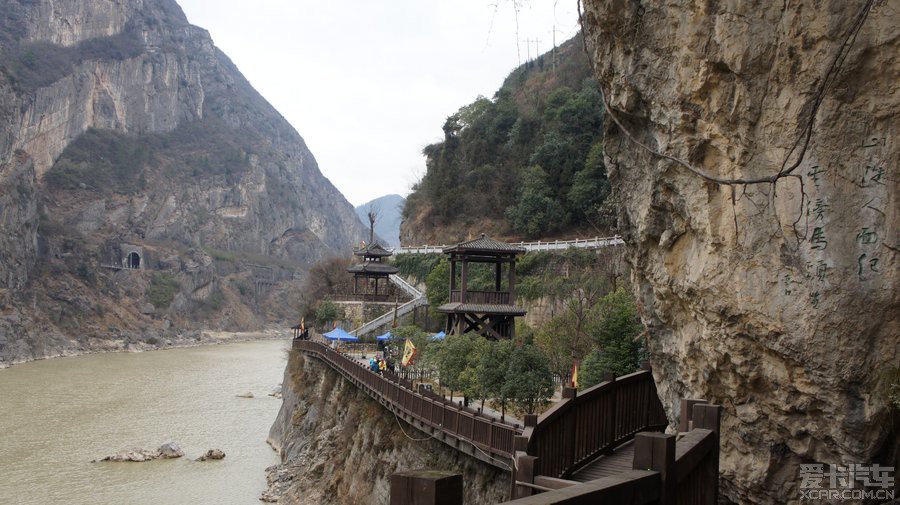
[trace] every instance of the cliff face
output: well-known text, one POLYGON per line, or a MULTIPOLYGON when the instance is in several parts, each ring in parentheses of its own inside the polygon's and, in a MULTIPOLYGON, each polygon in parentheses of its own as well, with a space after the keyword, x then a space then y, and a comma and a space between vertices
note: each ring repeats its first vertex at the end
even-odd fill
POLYGON ((322 257, 344 253, 366 233, 350 204, 322 174, 302 138, 250 85, 202 29, 190 25, 172 0, 5 1, 0 26, 0 259, 0 287, 6 319, 0 318, 0 363, 92 348, 84 341, 131 334, 178 332, 201 320, 214 320, 218 326, 238 328, 261 324, 273 315, 264 295, 288 288, 282 284, 322 257), (155 274, 173 276, 178 295, 148 309, 155 274), (132 248, 141 254, 141 270, 127 275, 99 268, 105 264, 119 266, 132 248), (115 311, 115 324, 104 319, 115 311))
POLYGON ((665 405, 673 407, 681 397, 704 398, 724 405, 722 470, 724 495, 745 504, 799 500, 799 463, 885 462, 896 439, 890 428, 885 395, 879 392, 884 371, 898 364, 897 215, 897 138, 900 13, 891 2, 645 2, 585 2, 584 25, 596 75, 615 114, 634 138, 707 174, 725 179, 768 177, 784 169, 790 174, 773 183, 724 185, 706 181, 679 164, 648 152, 607 120, 606 157, 614 190, 620 194, 634 283, 649 331, 654 373, 665 405), (805 128, 811 120, 811 135, 806 146, 805 128))
POLYGON ((293 350, 289 357, 283 384, 283 405, 270 432, 269 442, 281 454, 282 464, 268 469, 270 488, 264 495, 266 500, 291 505, 367 504, 378 505, 390 503, 390 475, 397 472, 422 469, 446 470, 463 473, 464 481, 464 502, 474 504, 498 503, 508 498, 510 482, 508 472, 501 472, 454 450, 434 439, 417 441, 427 436, 398 419, 322 362, 293 350))

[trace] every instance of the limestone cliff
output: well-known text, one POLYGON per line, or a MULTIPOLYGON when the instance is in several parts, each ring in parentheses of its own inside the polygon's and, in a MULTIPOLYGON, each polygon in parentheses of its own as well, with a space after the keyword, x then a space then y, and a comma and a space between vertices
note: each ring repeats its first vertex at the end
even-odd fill
POLYGON ((190 25, 174 0, 1 0, 0 7, 0 239, 0 363, 101 348, 103 339, 142 341, 173 338, 200 324, 239 330, 289 316, 294 307, 273 303, 310 264, 324 257, 344 253, 366 233, 350 204, 322 174, 302 138, 251 86, 203 29, 190 25), (103 267, 139 266, 139 270, 117 270, 103 267), (140 259, 126 266, 133 251, 140 259))
POLYGON ((510 483, 508 472, 501 472, 455 450, 434 439, 421 440, 427 436, 401 421, 322 362, 293 350, 289 357, 283 384, 283 404, 268 440, 281 454, 282 464, 268 469, 270 488, 264 495, 265 500, 291 505, 388 504, 390 495, 390 474, 397 472, 426 468, 461 472, 464 478, 464 502, 471 504, 499 503, 508 497, 510 483))
POLYGON ((619 126, 607 120, 605 145, 611 183, 623 202, 622 217, 636 289, 648 328, 654 373, 665 405, 673 407, 682 396, 704 398, 724 405, 722 470, 724 496, 744 504, 799 501, 799 463, 889 463, 896 443, 881 382, 886 370, 898 365, 898 249, 897 118, 900 111, 900 14, 897 3, 835 0, 771 2, 587 1, 582 19, 595 72, 619 126), (740 179, 766 182, 742 184, 740 179))

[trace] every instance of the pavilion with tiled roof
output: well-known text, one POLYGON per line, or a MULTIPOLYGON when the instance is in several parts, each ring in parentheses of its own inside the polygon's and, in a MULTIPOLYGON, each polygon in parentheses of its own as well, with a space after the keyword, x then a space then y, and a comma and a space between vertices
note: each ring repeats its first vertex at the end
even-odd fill
POLYGON ((347 271, 353 274, 353 295, 371 296, 376 299, 386 294, 379 294, 379 284, 387 287, 389 275, 398 273, 399 269, 385 262, 384 258, 390 257, 392 253, 376 243, 369 243, 354 251, 354 255, 363 258, 363 262, 350 266, 347 271))
POLYGON ((449 302, 440 306, 437 311, 447 314, 446 333, 450 335, 475 332, 489 339, 515 338, 515 317, 524 316, 527 311, 515 305, 515 264, 517 256, 526 252, 524 248, 498 241, 482 234, 481 237, 444 248, 443 253, 448 254, 451 266, 449 302), (486 263, 494 265, 493 290, 469 290, 469 267, 471 263, 486 263), (503 271, 506 267, 506 291, 503 290, 503 271))

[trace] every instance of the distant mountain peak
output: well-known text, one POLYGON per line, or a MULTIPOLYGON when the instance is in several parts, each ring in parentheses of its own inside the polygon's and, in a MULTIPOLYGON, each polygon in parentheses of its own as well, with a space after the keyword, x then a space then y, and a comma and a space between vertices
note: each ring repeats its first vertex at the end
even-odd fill
POLYGON ((402 212, 406 201, 405 198, 397 194, 392 194, 379 197, 356 207, 357 214, 362 223, 368 228, 369 222, 367 214, 370 210, 374 210, 378 215, 375 225, 375 233, 385 244, 392 247, 396 247, 400 245, 400 224, 402 217, 402 212))

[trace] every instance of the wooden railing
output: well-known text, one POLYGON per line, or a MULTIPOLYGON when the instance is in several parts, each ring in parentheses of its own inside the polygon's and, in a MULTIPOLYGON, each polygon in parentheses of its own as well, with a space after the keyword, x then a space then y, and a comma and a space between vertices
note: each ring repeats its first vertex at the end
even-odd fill
POLYGON ((510 304, 510 293, 501 291, 487 291, 467 290, 465 300, 462 299, 462 294, 460 290, 452 290, 450 293, 450 303, 457 302, 480 304, 510 304))
MULTIPOLYGON (((536 458, 534 474, 558 478, 567 478, 585 464, 631 439, 637 432, 663 430, 668 424, 664 409, 658 398, 651 372, 647 370, 638 372, 601 383, 582 392, 573 397, 566 398, 536 419, 527 418, 523 436, 526 440, 526 453, 536 458)), ((567 389, 570 395, 575 392, 567 389)))
POLYGON ((598 503, 628 503, 634 505, 716 505, 718 498, 718 478, 719 440, 721 407, 694 400, 683 400, 681 429, 687 426, 688 431, 673 435, 643 432, 636 434, 632 470, 617 475, 583 483, 558 479, 536 477, 514 488, 516 495, 525 497, 504 503, 510 505, 544 505, 598 503), (539 494, 531 495, 535 490, 548 490, 539 494))
POLYGON ((650 371, 641 371, 599 384, 578 394, 567 388, 563 400, 540 417, 526 416, 526 429, 491 418, 423 390, 413 391, 412 383, 389 372, 378 375, 359 362, 316 341, 295 340, 293 348, 322 360, 381 404, 423 431, 442 434, 438 439, 496 467, 512 471, 514 496, 527 496, 507 503, 511 505, 540 505, 594 503, 629 503, 639 505, 714 505, 717 499, 720 406, 706 405, 702 400, 683 400, 681 410, 683 418, 680 429, 687 432, 678 436, 647 432, 665 427, 667 423, 650 371), (633 470, 583 484, 565 479, 585 464, 633 437, 635 441, 633 470), (551 490, 529 497, 534 490, 551 490))
POLYGON ((437 438, 459 449, 455 441, 467 443, 472 450, 467 453, 507 471, 514 452, 514 438, 522 433, 520 426, 503 422, 456 404, 422 389, 414 391, 411 382, 400 378, 391 372, 376 374, 360 363, 318 342, 295 340, 293 344, 294 349, 319 358, 376 400, 408 421, 421 428, 439 431, 448 436, 437 438))

